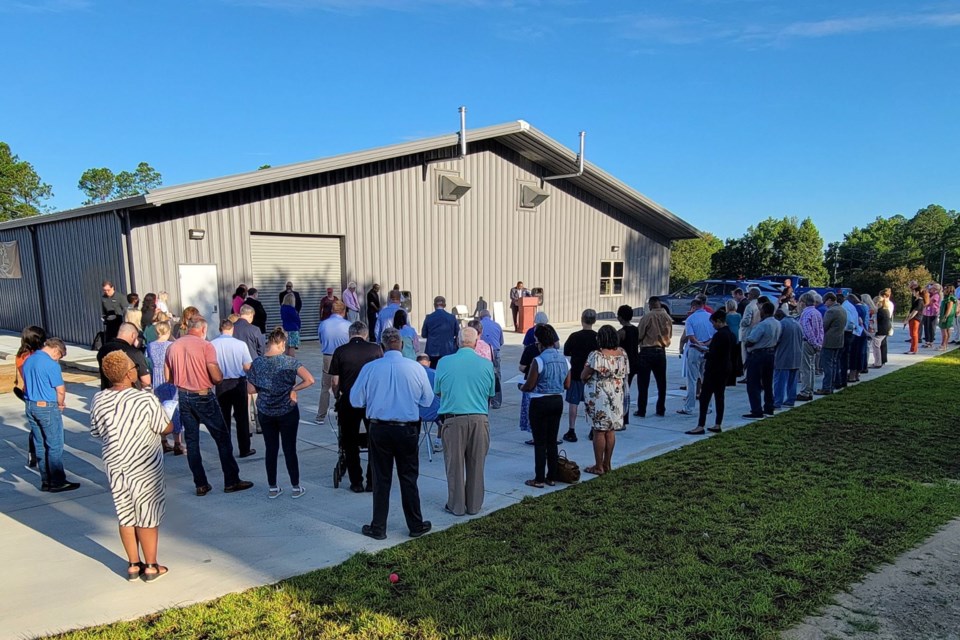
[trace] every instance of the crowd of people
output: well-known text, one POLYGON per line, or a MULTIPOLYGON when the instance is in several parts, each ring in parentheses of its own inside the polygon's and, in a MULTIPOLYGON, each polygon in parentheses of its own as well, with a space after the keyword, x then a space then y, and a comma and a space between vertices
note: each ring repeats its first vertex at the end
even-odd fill
MULTIPOLYGON (((302 300, 290 281, 279 294, 280 324, 271 330, 256 288, 239 285, 232 301, 232 314, 218 324, 219 336, 209 341, 207 320, 192 306, 173 316, 164 293, 121 297, 110 282, 104 282, 101 299, 105 337, 97 355, 102 384, 90 407, 91 434, 102 441, 104 465, 114 499, 130 580, 154 581, 169 571, 157 561, 158 529, 164 514, 164 454, 185 455, 198 498, 212 491, 200 451, 201 423, 216 444, 225 494, 248 490, 255 485, 242 477, 232 441, 235 429, 239 459, 254 455, 253 435, 262 433, 268 500, 285 493, 277 471, 282 450, 292 499, 304 496, 296 447, 301 414, 298 394, 316 383, 313 375, 299 359, 302 300)), ((374 539, 385 539, 394 464, 409 536, 416 537, 432 529, 422 513, 417 485, 421 431, 437 425, 437 451, 443 451, 448 490, 445 510, 457 516, 480 512, 484 498, 484 464, 490 447, 489 412, 501 407, 503 330, 485 308, 463 328, 438 295, 418 334, 412 325, 398 284, 381 307, 377 285, 367 295, 368 323, 362 322, 355 282, 338 297, 331 288, 320 303, 321 392, 315 422, 323 425, 335 412, 338 441, 352 493, 373 493, 372 518, 360 531, 374 539), (359 454, 366 443, 369 453, 366 471, 359 454)), ((788 286, 776 301, 761 295, 760 289, 737 290, 721 309, 710 309, 704 297, 693 300, 680 342, 686 396, 678 414, 699 416, 691 435, 722 431, 726 387, 746 383, 751 420, 842 389, 886 362, 894 314, 890 289, 871 295, 805 292, 796 299, 788 286)), ((596 330, 597 312, 587 308, 581 315, 581 327, 562 342, 543 311, 523 338, 520 429, 531 434, 533 474, 526 484, 537 489, 557 484, 561 442, 577 442, 578 407, 583 402, 595 461, 583 470, 596 476, 611 472, 617 432, 627 428, 631 411, 631 386, 637 380, 636 417, 645 417, 651 375, 656 385, 655 415, 666 416, 666 351, 673 339, 672 320, 658 298, 652 296, 637 323, 629 305, 617 309, 618 329, 607 324, 596 330), (569 428, 559 435, 565 403, 569 428)), ((66 392, 58 361, 68 353, 65 343, 33 325, 24 329, 16 364, 30 432, 30 465, 39 467, 42 492, 72 491, 81 485, 68 480, 63 466, 63 414, 66 392)), ((910 328, 910 354, 935 345, 934 327, 941 328, 940 350, 949 344, 957 306, 954 287, 911 283, 913 302, 904 324, 910 328)))

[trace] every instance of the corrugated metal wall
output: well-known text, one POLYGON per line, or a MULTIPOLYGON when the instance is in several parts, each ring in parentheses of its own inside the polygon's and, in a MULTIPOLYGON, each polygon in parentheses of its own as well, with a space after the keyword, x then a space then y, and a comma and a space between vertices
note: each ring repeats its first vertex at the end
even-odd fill
POLYGON ((105 279, 111 279, 121 291, 126 291, 121 224, 117 215, 111 212, 36 225, 36 230, 43 284, 42 300, 35 265, 30 230, 22 227, 0 233, 0 239, 11 237, 19 241, 23 276, 22 280, 0 280, 0 327, 18 332, 28 324, 44 325, 39 305, 44 304, 47 311, 46 329, 49 335, 58 336, 69 342, 88 345, 102 326, 100 311, 101 282, 105 279))
POLYGON ((0 242, 17 241, 22 279, 0 279, 0 327, 18 332, 30 324, 41 325, 40 296, 37 281, 31 235, 28 228, 22 227, 0 232, 0 242))
POLYGON ((120 292, 126 293, 121 224, 117 215, 111 212, 36 226, 43 274, 44 301, 47 310, 48 332, 70 342, 89 345, 102 326, 100 302, 102 280, 110 279, 120 292))
MULTIPOLYGON (((364 291, 376 281, 385 293, 395 282, 413 293, 413 320, 419 325, 437 293, 447 296, 448 305, 465 304, 472 311, 480 295, 488 302, 507 301, 509 288, 518 280, 545 289, 545 309, 554 322, 576 321, 584 307, 613 312, 621 304, 640 306, 647 295, 667 292, 670 244, 619 211, 563 181, 545 185, 551 196, 534 211, 518 211, 520 180, 539 183, 540 167, 493 140, 471 145, 468 157, 424 165, 424 156, 408 157, 162 207, 159 211, 134 211, 132 237, 138 292, 169 290, 173 307, 177 309, 177 263, 214 263, 219 266, 221 299, 227 305, 237 282, 254 285, 250 251, 250 233, 259 231, 344 236, 344 283, 355 279, 364 291), (436 170, 456 171, 473 187, 456 205, 436 203, 436 170), (626 271, 623 296, 600 297, 600 260, 624 260, 626 271), (192 227, 206 230, 204 241, 190 241, 187 233, 192 227)), ((301 293, 310 285, 296 283, 301 293)))

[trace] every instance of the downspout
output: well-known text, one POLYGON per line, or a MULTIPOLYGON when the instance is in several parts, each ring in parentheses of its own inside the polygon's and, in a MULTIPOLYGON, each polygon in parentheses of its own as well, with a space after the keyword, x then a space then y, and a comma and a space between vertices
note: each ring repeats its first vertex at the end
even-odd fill
POLYGON ((49 325, 46 305, 45 292, 39 246, 37 235, 37 228, 29 225, 28 229, 30 233, 38 291, 40 313, 42 326, 48 331, 48 335, 54 335, 53 328, 49 325))
POLYGON ((460 122, 460 131, 459 135, 460 155, 461 160, 465 158, 467 154, 466 123, 466 106, 459 106, 460 122))
POLYGON ((543 177, 542 180, 547 181, 568 178, 578 177, 582 175, 584 171, 584 144, 585 132, 581 131, 579 134, 579 152, 577 157, 578 171, 574 173, 568 174, 549 176, 543 177))

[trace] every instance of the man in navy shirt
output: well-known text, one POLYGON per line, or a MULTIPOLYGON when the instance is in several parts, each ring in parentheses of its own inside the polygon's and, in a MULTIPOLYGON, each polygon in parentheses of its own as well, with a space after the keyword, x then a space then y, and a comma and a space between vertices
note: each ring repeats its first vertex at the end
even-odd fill
POLYGON ((430 359, 430 367, 435 370, 440 359, 457 351, 456 339, 460 329, 459 323, 454 315, 446 311, 446 299, 442 296, 437 296, 434 300, 435 311, 427 315, 424 321, 421 335, 426 341, 426 353, 430 359))
POLYGON ((42 349, 27 359, 23 366, 23 373, 26 390, 26 415, 35 447, 38 453, 38 464, 41 477, 41 490, 56 493, 78 489, 81 484, 74 482, 67 482, 62 461, 64 442, 62 413, 65 407, 65 386, 58 361, 66 355, 66 345, 58 338, 48 338, 42 349))

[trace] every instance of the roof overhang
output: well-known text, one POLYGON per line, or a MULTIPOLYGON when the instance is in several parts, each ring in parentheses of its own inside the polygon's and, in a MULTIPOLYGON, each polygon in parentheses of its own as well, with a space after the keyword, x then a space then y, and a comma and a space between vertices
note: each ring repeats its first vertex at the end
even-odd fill
MULTIPOLYGON (((459 133, 444 135, 304 162, 152 190, 144 195, 37 217, 21 219, 0 224, 0 230, 45 223, 108 211, 156 206, 284 181, 405 156, 431 152, 459 145, 459 133)), ((563 179, 607 202, 668 240, 700 237, 700 231, 660 205, 587 161, 582 175, 563 179)), ((522 120, 468 131, 468 142, 494 139, 552 173, 568 173, 576 163, 576 153, 522 120)))

